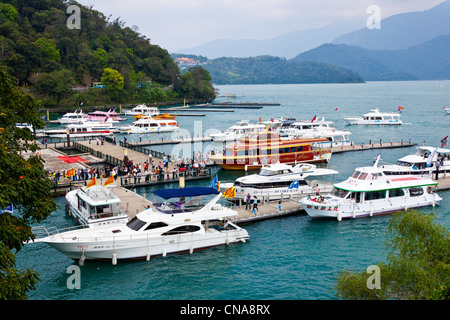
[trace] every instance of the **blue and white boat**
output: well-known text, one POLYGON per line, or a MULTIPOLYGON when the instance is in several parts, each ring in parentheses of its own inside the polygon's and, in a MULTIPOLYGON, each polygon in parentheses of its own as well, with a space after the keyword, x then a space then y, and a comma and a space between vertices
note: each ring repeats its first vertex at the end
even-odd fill
POLYGON ((164 256, 173 253, 191 252, 210 247, 245 242, 250 238, 247 231, 228 221, 228 217, 237 215, 236 211, 217 203, 222 194, 214 188, 206 187, 196 187, 192 188, 172 189, 163 189, 152 192, 166 201, 158 203, 153 203, 153 207, 146 209, 138 214, 126 224, 113 225, 90 228, 79 228, 69 231, 41 228, 32 228, 35 235, 38 231, 45 233, 45 237, 35 239, 34 242, 43 242, 53 247, 72 259, 88 260, 107 259, 116 264, 118 259, 127 259, 148 258, 160 255, 164 256), (208 201, 204 201, 208 197, 213 198, 208 201), (185 200, 191 198, 190 202, 185 200))

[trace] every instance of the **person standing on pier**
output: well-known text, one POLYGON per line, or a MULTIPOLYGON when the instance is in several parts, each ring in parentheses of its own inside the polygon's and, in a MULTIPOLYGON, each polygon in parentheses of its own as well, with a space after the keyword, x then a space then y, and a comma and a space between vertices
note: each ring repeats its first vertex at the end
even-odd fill
POLYGON ((246 203, 246 210, 250 210, 251 208, 251 198, 250 193, 247 194, 246 203))
POLYGON ((256 196, 254 196, 253 207, 253 211, 255 216, 256 215, 258 214, 256 213, 258 209, 258 203, 257 203, 258 201, 256 196))

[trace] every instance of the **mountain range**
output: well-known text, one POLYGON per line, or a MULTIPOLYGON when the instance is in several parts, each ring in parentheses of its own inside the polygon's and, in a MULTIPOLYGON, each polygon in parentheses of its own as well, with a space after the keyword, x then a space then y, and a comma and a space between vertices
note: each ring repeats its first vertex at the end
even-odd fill
MULTIPOLYGON (((422 11, 397 14, 382 20, 379 29, 362 28, 348 33, 342 34, 342 30, 350 28, 352 24, 330 26, 318 29, 291 33, 267 40, 215 40, 195 48, 187 49, 182 53, 200 54, 209 58, 225 57, 248 57, 264 55, 269 55, 288 58, 287 62, 318 62, 336 66, 356 73, 368 81, 407 80, 438 79, 450 79, 450 0, 447 0, 427 10, 422 11)), ((230 60, 236 63, 243 63, 239 60, 230 60)))

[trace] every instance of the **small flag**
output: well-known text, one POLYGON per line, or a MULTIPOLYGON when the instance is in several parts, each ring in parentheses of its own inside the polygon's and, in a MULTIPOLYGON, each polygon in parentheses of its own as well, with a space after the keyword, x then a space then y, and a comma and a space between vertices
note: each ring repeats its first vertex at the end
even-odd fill
POLYGON ((398 110, 401 114, 402 111, 400 111, 404 109, 404 107, 400 106, 398 106, 398 110))
POLYGON ((316 114, 311 121, 312 122, 313 122, 317 119, 316 116, 316 114))
POLYGON ((86 189, 97 184, 96 178, 94 175, 94 178, 85 186, 85 190, 86 189))
POLYGON ((69 170, 68 170, 65 175, 67 177, 74 176, 75 174, 75 169, 73 168, 69 170))
POLYGON ((292 182, 288 188, 288 189, 299 188, 299 180, 296 180, 292 182))
POLYGON ((440 141, 441 143, 441 148, 447 145, 448 140, 448 136, 447 136, 440 141))
POLYGON ((337 111, 339 109, 337 108, 336 107, 334 111, 337 111))
POLYGON ((220 181, 218 181, 217 175, 216 175, 211 184, 210 187, 215 189, 220 192, 220 181))
POLYGON ((236 188, 234 187, 230 187, 232 188, 227 189, 223 195, 224 198, 232 198, 236 196, 236 188))
POLYGON ((111 174, 109 178, 107 179, 103 185, 103 186, 107 186, 106 185, 114 183, 114 176, 111 174))

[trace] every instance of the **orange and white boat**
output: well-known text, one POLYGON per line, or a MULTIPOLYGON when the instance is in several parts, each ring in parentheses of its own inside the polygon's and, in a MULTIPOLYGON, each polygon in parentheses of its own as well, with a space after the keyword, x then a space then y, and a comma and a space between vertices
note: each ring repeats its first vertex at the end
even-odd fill
POLYGON ((283 163, 323 163, 328 162, 331 156, 331 149, 321 147, 321 142, 327 142, 327 138, 308 138, 282 137, 276 132, 267 130, 249 133, 237 141, 226 145, 222 154, 212 154, 207 157, 215 163, 225 169, 236 170, 253 169, 257 169, 264 165, 273 164, 278 162, 283 163))

